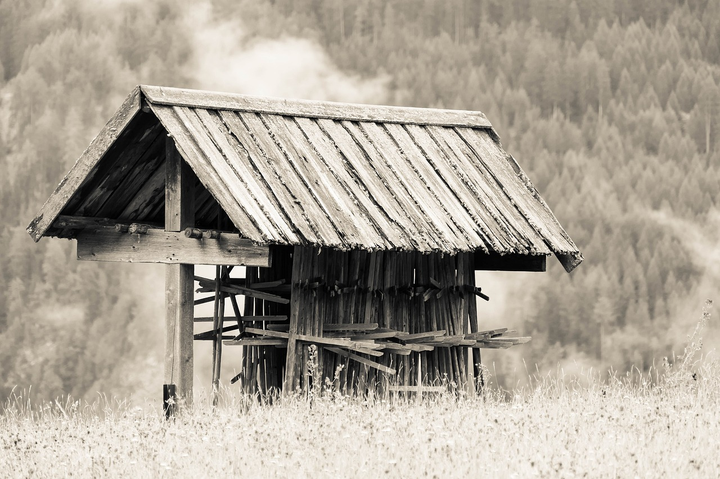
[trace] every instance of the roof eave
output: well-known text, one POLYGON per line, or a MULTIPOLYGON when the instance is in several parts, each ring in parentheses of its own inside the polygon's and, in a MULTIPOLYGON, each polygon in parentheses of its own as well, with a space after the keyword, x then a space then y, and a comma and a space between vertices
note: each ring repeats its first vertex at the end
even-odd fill
POLYGON ((45 203, 36 217, 31 221, 26 230, 36 243, 46 233, 70 199, 110 147, 120 136, 133 119, 142 108, 142 94, 140 86, 132 90, 121 106, 78 159, 69 172, 61 181, 55 190, 45 203))

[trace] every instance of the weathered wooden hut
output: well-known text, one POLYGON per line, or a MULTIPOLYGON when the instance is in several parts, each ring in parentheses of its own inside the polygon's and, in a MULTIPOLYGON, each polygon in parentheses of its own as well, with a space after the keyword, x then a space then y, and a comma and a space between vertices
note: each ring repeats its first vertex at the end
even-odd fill
POLYGON ((248 391, 307 388, 313 377, 328 377, 356 393, 371 388, 407 390, 445 380, 461 385, 477 380, 480 348, 505 347, 525 341, 496 331, 482 331, 475 298, 484 295, 474 282, 474 270, 544 271, 546 256, 554 254, 569 273, 583 260, 579 251, 512 156, 504 151, 488 119, 480 112, 408 108, 275 99, 150 86, 137 86, 76 163, 27 229, 36 242, 43 236, 76 239, 79 260, 166 263, 166 389, 189 399, 192 395, 193 339, 214 341, 214 382, 218 381, 222 344, 244 346, 241 385, 248 391), (214 317, 195 318, 193 304, 215 301, 214 317), (216 278, 194 277, 194 264, 216 265, 216 278), (308 345, 316 345, 318 374, 307 375, 308 345), (246 267, 245 278, 231 277, 230 270, 239 264, 246 267), (194 323, 213 322, 211 330, 195 334, 194 323), (199 292, 210 296, 194 299, 194 281, 199 292))

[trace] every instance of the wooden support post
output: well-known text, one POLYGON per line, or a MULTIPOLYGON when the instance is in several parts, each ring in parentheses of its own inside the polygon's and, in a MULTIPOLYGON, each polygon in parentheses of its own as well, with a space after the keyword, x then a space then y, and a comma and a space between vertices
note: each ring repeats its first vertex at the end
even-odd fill
POLYGON ((295 383, 299 373, 297 366, 297 337, 299 330, 300 300, 300 288, 298 284, 302 278, 303 270, 303 262, 307 255, 303 254, 302 247, 295 246, 292 261, 291 288, 289 330, 289 335, 287 343, 287 348, 285 372, 283 387, 283 395, 288 396, 294 392, 295 383))
MULTIPOLYGON (((193 322, 194 312, 193 299, 194 264, 167 264, 166 269, 166 334, 165 357, 165 384, 175 387, 175 395, 181 402, 188 406, 192 404, 193 396, 193 322)), ((166 143, 165 230, 178 232, 194 225, 194 194, 193 173, 178 152, 173 139, 168 136, 166 143)))

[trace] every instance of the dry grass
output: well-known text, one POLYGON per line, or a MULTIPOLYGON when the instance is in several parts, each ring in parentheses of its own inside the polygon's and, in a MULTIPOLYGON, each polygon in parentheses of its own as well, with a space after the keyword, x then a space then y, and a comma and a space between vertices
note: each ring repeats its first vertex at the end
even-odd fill
POLYGON ((557 375, 533 378, 533 386, 515 392, 510 400, 498 393, 475 399, 444 396, 424 399, 420 404, 398 400, 354 400, 330 393, 311 401, 294 398, 269 406, 225 393, 224 404, 213 411, 204 399, 194 412, 166 423, 157 412, 148 413, 103 399, 90 406, 68 401, 34 408, 17 396, 7 402, 0 417, 0 474, 16 477, 74 476, 171 477, 235 476, 252 477, 509 477, 720 477, 720 366, 711 354, 701 354, 701 327, 675 365, 653 375, 635 373, 603 380, 591 372, 570 380, 557 375))

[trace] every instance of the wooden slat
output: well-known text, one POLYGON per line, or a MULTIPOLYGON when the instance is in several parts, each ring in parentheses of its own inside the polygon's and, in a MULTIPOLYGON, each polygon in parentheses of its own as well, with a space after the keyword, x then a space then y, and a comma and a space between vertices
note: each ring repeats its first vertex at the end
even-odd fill
POLYGON ((389 367, 368 359, 335 347, 328 347, 327 350, 339 355, 353 360, 366 365, 370 367, 391 375, 394 375, 398 372, 394 369, 389 367))
POLYGON ((243 339, 235 340, 223 341, 223 345, 230 346, 268 346, 283 347, 287 346, 288 342, 286 339, 264 338, 253 338, 249 339, 244 337, 243 339))
POLYGON ((292 243, 299 241, 292 226, 275 199, 272 192, 257 171, 251 167, 250 159, 246 150, 232 136, 228 126, 224 123, 218 112, 211 113, 201 109, 196 112, 233 171, 224 170, 227 179, 237 181, 247 192, 239 193, 240 197, 249 196, 258 210, 254 213, 262 220, 261 216, 268 221, 282 234, 281 238, 292 243))
POLYGON ((236 227, 248 238, 258 242, 262 241, 262 235, 252 221, 223 184, 217 173, 209 164, 208 153, 199 145, 194 132, 188 129, 187 113, 180 109, 161 106, 152 106, 154 112, 168 131, 172 134, 183 157, 190 165, 203 184, 220 203, 236 227))
POLYGON ((402 334, 398 336, 399 339, 406 342, 416 341, 431 338, 444 336, 447 332, 444 330, 437 330, 435 331, 430 331, 418 333, 410 334, 402 334))
POLYGON ((326 246, 342 247, 342 242, 334 225, 328 215, 329 208, 310 186, 310 179, 298 173, 288 161, 286 154, 278 145, 259 115, 251 113, 240 113, 238 114, 252 133, 258 145, 265 154, 273 168, 280 177, 298 205, 302 209, 305 220, 317 234, 317 238, 314 242, 326 246))
MULTIPOLYGON (((448 159, 468 188, 476 194, 481 207, 485 209, 497 219, 497 223, 505 232, 506 239, 511 242, 517 241, 516 236, 527 238, 530 244, 537 252, 545 254, 550 253, 542 238, 517 209, 506 193, 489 172, 483 158, 477 156, 461 137, 456 130, 450 128, 428 127, 427 131, 448 155, 448 159)), ((519 252, 512 250, 505 252, 519 252)))
POLYGON ((107 198, 103 205, 97 210, 96 215, 104 217, 117 217, 123 210, 136 196, 142 189, 148 179, 159 169, 161 169, 165 158, 164 149, 166 134, 160 123, 156 121, 160 131, 156 136, 145 152, 141 155, 128 173, 107 198))
MULTIPOLYGON (((241 321, 244 322, 284 322, 288 320, 288 317, 284 315, 276 315, 272 316, 242 316, 241 321)), ((214 321, 212 317, 197 317, 193 320, 196 322, 210 322, 214 321)), ((227 317, 223 319, 227 322, 232 321, 236 321, 236 318, 227 317)))
MULTIPOLYGON (((275 303, 284 304, 288 304, 291 300, 267 292, 254 290, 255 289, 232 285, 223 285, 220 289, 224 292, 232 294, 242 295, 275 303)), ((206 285, 208 284, 202 281, 201 280, 200 285, 206 285)), ((268 247, 259 247, 263 249, 268 247)))
POLYGON ((86 180, 110 146, 123 134, 127 134, 125 130, 127 126, 141 109, 141 96, 139 88, 135 88, 126 99, 120 108, 90 144, 42 207, 40 212, 27 227, 27 231, 36 243, 41 238, 82 183, 86 180))
POLYGON ((341 323, 335 324, 325 323, 323 326, 323 330, 327 332, 332 331, 370 331, 374 330, 378 328, 378 323, 341 323))
MULTIPOLYGON (((384 127, 404 154, 400 155, 408 161, 408 166, 414 170, 416 181, 425 186, 425 195, 435 199, 436 203, 435 211, 442 214, 449 220, 445 223, 455 231, 454 236, 464 239, 468 245, 483 244, 488 242, 486 235, 478 236, 483 233, 476 225, 467 210, 457 197, 457 192, 451 191, 446 183, 438 175, 434 168, 428 161, 425 154, 403 126, 394 124, 389 124, 384 127)), ((452 184, 453 188, 460 185, 452 184)))
POLYGON ((145 157, 145 153, 151 150, 162 155, 164 149, 166 136, 162 126, 153 115, 142 114, 133 124, 133 136, 131 140, 121 151, 116 151, 121 144, 117 143, 108 151, 108 155, 114 152, 117 159, 110 165, 107 158, 103 160, 102 164, 92 183, 82 189, 88 192, 81 197, 79 205, 71 208, 75 215, 87 215, 106 216, 99 210, 113 194, 120 189, 121 185, 127 176, 133 173, 137 164, 145 157))
POLYGON ((254 112, 313 118, 323 118, 356 121, 374 121, 394 123, 428 124, 450 126, 463 126, 483 128, 491 128, 491 124, 483 113, 474 111, 430 109, 342 103, 257 97, 235 94, 142 85, 142 90, 149 102, 159 105, 167 105, 254 112))
POLYGON ((562 253, 569 252, 577 252, 577 248, 547 206, 542 202, 538 201, 539 195, 515 161, 510 162, 509 157, 495 142, 486 135, 479 134, 471 129, 460 128, 456 130, 470 147, 488 166, 488 170, 513 200, 514 205, 552 248, 556 254, 560 253, 559 258, 568 273, 582 261, 581 255, 577 258, 577 264, 570 256, 569 261, 563 261, 562 253))
POLYGON ((242 239, 234 235, 222 235, 217 239, 198 239, 188 238, 181 232, 166 232, 155 229, 149 229, 146 235, 134 235, 116 232, 113 228, 94 228, 81 231, 77 237, 77 256, 79 260, 147 263, 229 265, 241 265, 267 267, 271 265, 270 247, 266 246, 257 246, 248 240, 242 239))
POLYGON ((298 205, 284 181, 262 148, 257 144, 253 134, 238 115, 232 112, 222 111, 220 116, 231 132, 246 151, 252 166, 261 176, 268 186, 268 190, 272 193, 278 206, 278 211, 288 217, 288 221, 294 229, 295 234, 299 234, 305 239, 315 242, 317 238, 306 218, 303 209, 298 205))
POLYGON ((454 252, 468 247, 466 241, 459 238, 448 223, 447 215, 442 215, 436 200, 432 198, 426 187, 421 184, 417 175, 408 165, 408 161, 388 133, 382 126, 372 123, 360 123, 359 125, 369 140, 375 147, 379 155, 383 160, 394 172, 399 181, 408 192, 410 198, 416 202, 419 212, 418 216, 428 223, 428 229, 424 231, 427 236, 426 240, 444 244, 437 249, 450 252, 454 252))
MULTIPOLYGON (((129 227, 130 223, 120 221, 108 218, 59 215, 53 224, 53 228, 62 229, 81 229, 102 227, 115 228, 117 224, 129 227)), ((150 227, 161 228, 163 225, 155 224, 146 224, 150 227)))
POLYGON ((129 203, 123 209, 118 216, 118 220, 131 221, 141 218, 147 218, 152 216, 153 211, 164 204, 165 176, 165 168, 161 165, 155 171, 143 184, 129 203))
POLYGON ((277 331, 260 329, 259 328, 245 327, 245 332, 258 335, 270 337, 275 338, 288 339, 290 333, 277 331))
POLYGON ((193 134, 199 145, 205 152, 211 168, 215 172, 223 186, 236 201, 237 206, 243 210, 248 217, 262 234, 265 240, 278 241, 288 239, 277 235, 278 229, 276 225, 272 225, 258 205, 258 199, 252 195, 244 179, 238 175, 229 163, 239 164, 240 160, 235 151, 228 143, 206 110, 183 109, 178 111, 180 117, 193 134))
POLYGON ((354 190, 354 195, 357 199, 364 195, 378 204, 362 202, 380 237, 385 239, 385 243, 391 247, 406 244, 409 240, 403 237, 403 233, 389 218, 396 218, 400 221, 399 207, 382 183, 382 180, 373 169, 364 164, 362 154, 353 140, 342 127, 336 122, 328 120, 320 120, 313 122, 297 122, 308 136, 309 141, 316 145, 326 163, 344 184, 347 189, 354 190), (360 184, 361 190, 352 185, 356 182, 360 184))
POLYGON ((509 245, 503 244, 503 240, 506 235, 505 231, 501 230, 498 224, 498 218, 490 213, 487 203, 479 205, 479 197, 473 193, 463 181, 461 176, 467 173, 450 168, 448 156, 453 153, 441 148, 429 134, 426 128, 415 125, 406 125, 405 129, 412 139, 423 152, 426 159, 440 178, 450 189, 450 193, 455 196, 472 220, 469 226, 472 230, 476 230, 482 238, 482 242, 486 244, 494 250, 505 251, 509 245))
POLYGON ((372 226, 359 224, 364 218, 352 214, 358 210, 352 199, 347 198, 345 190, 337 184, 335 177, 318 161, 317 155, 295 122, 291 119, 273 115, 261 115, 262 121, 273 134, 274 139, 286 154, 287 161, 305 184, 307 189, 317 200, 319 205, 336 230, 342 232, 343 249, 355 248, 364 243, 364 228, 373 231, 372 226))

